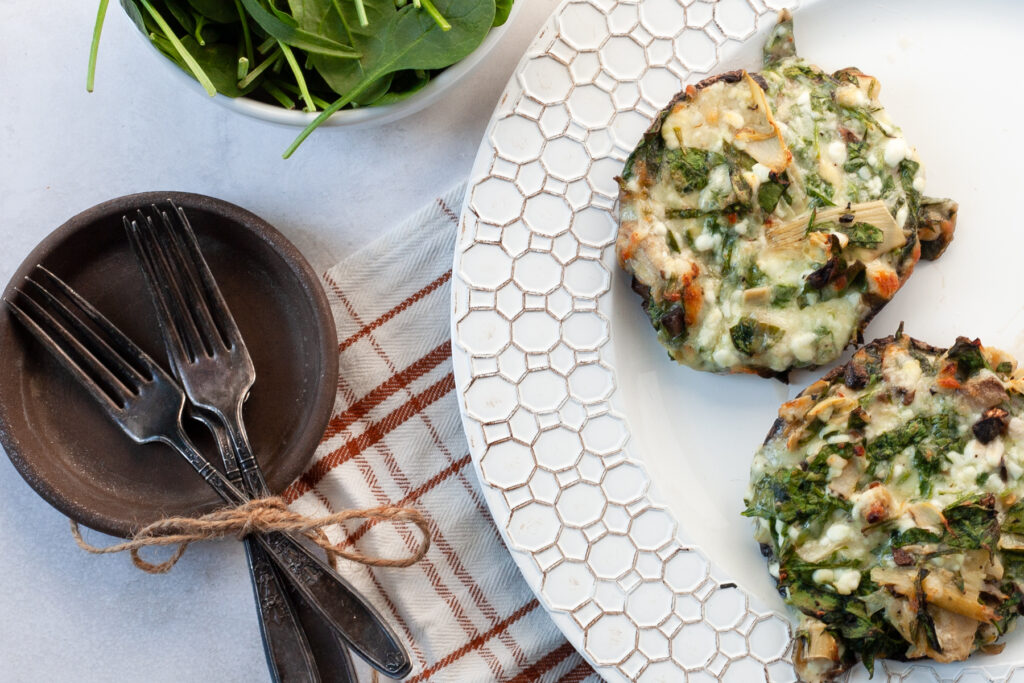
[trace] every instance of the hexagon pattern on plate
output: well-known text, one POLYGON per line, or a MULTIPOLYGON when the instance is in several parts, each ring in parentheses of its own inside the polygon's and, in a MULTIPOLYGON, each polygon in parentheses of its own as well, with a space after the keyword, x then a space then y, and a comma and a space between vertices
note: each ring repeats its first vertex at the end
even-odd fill
MULTIPOLYGON (((649 496, 649 476, 628 451, 628 424, 610 407, 616 378, 603 353, 609 339, 607 297, 614 269, 616 174, 658 111, 686 84, 714 70, 726 43, 747 39, 796 0, 642 0, 567 0, 557 9, 526 54, 495 113, 471 176, 456 256, 453 328, 461 407, 472 450, 494 514, 525 575, 571 641, 607 678, 645 681, 793 682, 790 622, 722 578, 699 548, 686 547, 676 538, 676 521, 649 496)), ((905 682, 1024 681, 1024 672, 963 669, 950 676, 927 666, 884 662, 874 679, 905 682)), ((850 680, 867 676, 861 669, 850 680)))

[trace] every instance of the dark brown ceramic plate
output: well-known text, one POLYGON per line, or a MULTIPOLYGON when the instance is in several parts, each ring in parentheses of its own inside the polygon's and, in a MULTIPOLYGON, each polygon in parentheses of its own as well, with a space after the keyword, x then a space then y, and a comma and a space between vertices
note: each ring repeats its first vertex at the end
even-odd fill
MULTIPOLYGON (((336 332, 325 294, 315 273, 294 246, 264 220, 232 204, 200 195, 171 192, 135 194, 106 202, 75 216, 45 239, 26 259, 9 284, 5 295, 38 263, 65 279, 166 367, 165 356, 148 291, 125 235, 120 216, 141 206, 173 200, 185 209, 196 231, 202 249, 234 315, 253 358, 257 379, 245 408, 246 426, 272 490, 279 491, 304 470, 326 426, 333 406, 338 365, 336 332)), ((115 426, 76 382, 17 322, 6 307, 0 307, 0 442, 23 477, 45 499, 68 516, 95 529, 120 536, 166 515, 203 513, 220 502, 183 459, 162 444, 136 445, 115 426)), ((216 463, 216 455, 206 438, 204 451, 216 463)))

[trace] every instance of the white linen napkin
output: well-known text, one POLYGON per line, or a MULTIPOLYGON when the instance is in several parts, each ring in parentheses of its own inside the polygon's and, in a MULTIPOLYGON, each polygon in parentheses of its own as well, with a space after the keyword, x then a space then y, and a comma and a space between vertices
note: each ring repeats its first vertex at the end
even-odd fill
MULTIPOLYGON (((409 650, 414 666, 406 682, 443 681, 590 682, 600 679, 556 628, 521 577, 484 504, 461 425, 452 370, 449 321, 451 265, 464 184, 444 194, 402 225, 331 269, 323 276, 338 331, 340 363, 337 397, 328 430, 307 470, 282 494, 295 511, 314 516, 345 509, 393 505, 415 507, 427 517, 433 542, 424 560, 406 569, 372 568, 342 560, 341 570, 390 622, 409 650)), ((411 551, 418 543, 417 530, 381 523, 349 527, 349 540, 367 554, 393 557, 411 551)), ((369 668, 360 662, 360 680, 373 680, 369 668)), ((338 543, 345 538, 338 530, 330 539, 338 543)))

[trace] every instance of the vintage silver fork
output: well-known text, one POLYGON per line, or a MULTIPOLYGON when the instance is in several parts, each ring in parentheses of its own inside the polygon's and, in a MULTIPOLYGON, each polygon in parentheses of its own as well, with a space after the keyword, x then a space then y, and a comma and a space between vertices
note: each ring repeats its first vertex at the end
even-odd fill
MULTIPOLYGON (((255 368, 238 327, 202 254, 188 218, 180 207, 170 204, 168 212, 153 206, 148 213, 140 210, 135 220, 124 219, 126 230, 144 273, 155 305, 170 364, 191 402, 205 410, 225 433, 235 455, 233 465, 240 473, 243 486, 254 498, 272 495, 249 443, 241 412, 255 379, 255 368)), ((351 644, 373 666, 388 676, 403 676, 411 665, 397 637, 392 636, 389 656, 372 658, 356 643, 351 644)))
MULTIPOLYGON (((214 363, 199 365, 178 357, 174 334, 176 329, 166 326, 155 279, 166 258, 175 254, 157 254, 143 246, 143 238, 124 217, 126 232, 142 268, 158 311, 158 319, 173 374, 183 387, 192 405, 188 414, 206 425, 213 435, 229 481, 253 498, 268 497, 271 493, 249 449, 248 453, 254 465, 246 475, 240 465, 239 442, 249 443, 242 427, 240 437, 233 439, 223 418, 200 404, 196 397, 210 394, 207 387, 224 379, 229 385, 240 380, 251 385, 255 378, 255 372, 244 346, 231 358, 223 379, 214 363)), ((302 676, 292 674, 291 678, 330 683, 355 683, 356 675, 345 644, 306 602, 297 591, 289 589, 286 579, 280 576, 264 550, 252 539, 245 538, 244 545, 258 599, 260 586, 267 584, 283 584, 287 595, 279 593, 278 598, 287 604, 301 628, 292 635, 290 666, 292 671, 303 671, 302 676)), ((261 628, 267 653, 276 649, 277 643, 268 642, 268 632, 261 628)), ((190 294, 199 296, 198 284, 189 275, 190 294)), ((209 282, 217 289, 204 261, 202 265, 209 282)), ((227 328, 237 333, 237 327, 229 316, 227 328)), ((281 642, 281 649, 289 649, 289 643, 281 642)))
MULTIPOLYGON (((163 440, 183 454, 215 488, 220 485, 216 477, 208 471, 174 416, 184 408, 184 395, 172 382, 165 382, 160 368, 143 354, 93 307, 65 283, 46 269, 38 266, 32 276, 26 279, 19 294, 19 303, 7 302, 15 315, 83 384, 135 441, 163 440)), ((247 537, 247 553, 258 610, 261 635, 272 681, 306 681, 312 683, 318 680, 310 646, 285 591, 285 582, 274 572, 268 555, 247 537)), ((239 497, 226 487, 219 493, 229 502, 239 497)))
MULTIPOLYGON (((80 295, 50 272, 38 266, 33 277, 27 278, 23 288, 15 288, 15 299, 4 299, 10 309, 36 339, 71 373, 121 429, 138 443, 161 442, 177 450, 226 503, 236 505, 250 499, 205 459, 183 430, 182 417, 186 396, 176 382, 153 360, 80 295)), ((292 535, 276 532, 255 536, 301 596, 362 656, 391 675, 402 676, 412 667, 396 636, 375 611, 352 587, 292 535)))

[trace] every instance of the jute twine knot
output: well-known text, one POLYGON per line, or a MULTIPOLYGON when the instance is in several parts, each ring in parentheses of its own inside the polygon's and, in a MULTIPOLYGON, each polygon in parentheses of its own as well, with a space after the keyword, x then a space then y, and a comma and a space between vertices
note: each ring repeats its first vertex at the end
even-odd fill
POLYGON ((149 524, 138 531, 129 540, 106 547, 94 546, 85 541, 76 522, 69 519, 73 538, 81 549, 93 554, 110 554, 129 551, 134 566, 150 574, 166 573, 175 565, 192 542, 233 537, 240 539, 253 533, 290 532, 302 534, 325 551, 332 565, 336 570, 338 559, 344 559, 372 567, 408 567, 423 559, 430 545, 430 534, 426 518, 413 508, 390 506, 340 511, 323 517, 312 518, 292 511, 279 496, 249 501, 236 507, 225 508, 197 517, 168 517, 149 524), (391 558, 369 556, 352 547, 330 543, 324 531, 325 527, 343 523, 354 519, 412 523, 421 530, 421 542, 407 557, 391 558), (170 558, 160 563, 151 563, 142 558, 140 552, 145 547, 178 545, 170 558))

